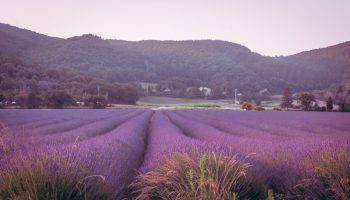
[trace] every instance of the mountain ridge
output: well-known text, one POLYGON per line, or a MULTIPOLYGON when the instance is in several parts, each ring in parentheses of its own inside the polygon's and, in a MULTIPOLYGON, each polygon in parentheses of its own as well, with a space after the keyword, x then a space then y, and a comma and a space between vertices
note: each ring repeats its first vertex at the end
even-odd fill
POLYGON ((325 88, 349 78, 350 50, 350 41, 327 48, 301 52, 290 56, 273 57, 263 56, 242 45, 222 40, 190 40, 180 41, 166 40, 162 41, 156 40, 127 41, 123 40, 104 39, 91 33, 64 39, 47 36, 30 31, 14 27, 3 30, 4 25, 0 23, 0 54, 14 54, 28 63, 36 63, 55 68, 64 68, 76 71, 114 82, 148 82, 157 83, 161 89, 167 88, 171 90, 171 94, 166 95, 182 97, 186 92, 186 88, 194 86, 206 86, 212 88, 219 98, 230 98, 236 88, 248 98, 260 98, 258 92, 267 88, 270 94, 281 93, 286 87, 290 87, 293 91, 304 91, 325 88))

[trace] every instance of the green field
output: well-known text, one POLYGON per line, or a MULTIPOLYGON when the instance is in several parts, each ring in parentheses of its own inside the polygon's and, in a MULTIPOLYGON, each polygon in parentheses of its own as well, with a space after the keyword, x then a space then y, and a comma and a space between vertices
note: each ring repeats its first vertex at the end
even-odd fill
POLYGON ((261 102, 263 107, 268 108, 280 107, 279 106, 281 102, 282 96, 283 95, 273 95, 272 97, 271 95, 271 100, 265 101, 263 101, 261 102))
POLYGON ((235 105, 234 105, 232 100, 219 100, 197 99, 178 98, 166 97, 161 97, 149 96, 147 97, 143 97, 138 100, 137 105, 144 106, 156 107, 161 108, 180 108, 178 109, 185 108, 201 108, 203 109, 208 108, 212 108, 219 109, 217 108, 228 109, 239 109, 239 106, 235 105))
MULTIPOLYGON (((179 109, 193 108, 194 109, 198 108, 205 109, 233 109, 237 110, 241 107, 233 104, 233 99, 218 100, 198 99, 176 98, 168 97, 146 96, 148 97, 141 97, 137 103, 138 106, 150 107, 154 108, 179 109)), ((281 95, 276 95, 271 97, 271 100, 262 102, 262 106, 266 109, 271 109, 274 107, 278 107, 280 103, 281 95)))

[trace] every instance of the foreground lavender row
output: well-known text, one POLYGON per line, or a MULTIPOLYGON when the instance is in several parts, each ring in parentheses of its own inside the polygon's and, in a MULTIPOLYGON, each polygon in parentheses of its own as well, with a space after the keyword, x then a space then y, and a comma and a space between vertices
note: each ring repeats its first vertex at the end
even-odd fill
MULTIPOLYGON (((350 115, 345 113, 289 112, 245 112, 214 110, 186 110, 168 111, 126 110, 6 110, 0 111, 1 132, 0 143, 0 170, 4 170, 8 165, 20 157, 29 157, 33 160, 48 155, 54 155, 69 160, 76 159, 87 177, 101 177, 112 189, 114 198, 118 199, 126 197, 132 193, 128 187, 137 173, 146 173, 158 167, 164 159, 169 157, 177 152, 215 152, 219 154, 244 160, 250 164, 249 172, 252 184, 261 184, 264 188, 271 189, 282 198, 292 196, 297 197, 296 188, 315 176, 315 170, 321 165, 331 165, 345 174, 350 171, 350 115)), ((350 189, 350 180, 342 179, 339 187, 344 189, 340 193, 338 188, 331 188, 322 195, 331 195, 335 198, 348 196, 350 189)))

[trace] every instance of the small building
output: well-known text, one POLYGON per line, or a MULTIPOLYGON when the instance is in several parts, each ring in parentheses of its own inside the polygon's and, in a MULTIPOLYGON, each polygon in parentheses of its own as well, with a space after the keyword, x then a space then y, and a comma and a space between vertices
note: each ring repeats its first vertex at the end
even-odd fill
POLYGON ((79 106, 85 106, 85 103, 82 101, 78 101, 75 103, 79 106))
POLYGON ((169 93, 172 91, 168 88, 166 88, 163 92, 168 94, 169 93))
POLYGON ((206 96, 210 96, 212 93, 212 89, 207 87, 199 87, 199 91, 200 91, 206 96))

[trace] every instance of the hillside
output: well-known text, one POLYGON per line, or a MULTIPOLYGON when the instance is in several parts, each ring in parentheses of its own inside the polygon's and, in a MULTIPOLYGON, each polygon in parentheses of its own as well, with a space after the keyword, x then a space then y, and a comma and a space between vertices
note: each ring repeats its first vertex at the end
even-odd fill
POLYGON ((346 62, 350 63, 350 41, 328 47, 324 48, 317 49, 309 51, 305 51, 297 54, 293 56, 305 58, 311 59, 309 58, 318 59, 333 60, 337 60, 346 62))
POLYGON ((323 89, 349 78, 349 42, 341 45, 285 57, 266 57, 253 52, 241 45, 229 42, 212 40, 184 41, 153 41, 155 40, 132 42, 117 40, 106 40, 90 34, 64 39, 56 38, 43 35, 27 30, 21 29, 8 25, 0 24, 0 53, 13 54, 22 59, 27 63, 38 63, 48 67, 69 69, 81 73, 114 82, 149 82, 158 84, 158 91, 170 90, 166 95, 180 97, 186 96, 189 87, 207 86, 213 89, 213 98, 225 98, 233 96, 233 91, 236 87, 243 94, 243 98, 263 98, 271 94, 281 93, 285 87, 289 87, 295 92, 308 90, 323 89), (258 93, 264 89, 265 93, 258 93))
POLYGON ((50 95, 59 92, 63 91, 74 98, 77 101, 82 101, 90 97, 99 95, 102 96, 112 103, 135 104, 138 98, 137 90, 132 86, 124 84, 111 83, 107 81, 72 72, 65 69, 52 69, 39 65, 29 65, 14 57, 2 55, 0 55, 0 96, 5 99, 0 99, 0 103, 16 101, 23 95, 35 94, 41 99, 43 100, 50 95))
POLYGON ((290 56, 289 59, 299 60, 300 62, 304 62, 308 65, 313 66, 325 67, 325 68, 329 69, 330 75, 337 74, 342 74, 339 80, 349 80, 350 74, 350 41, 332 46, 299 53, 295 55, 290 56))

